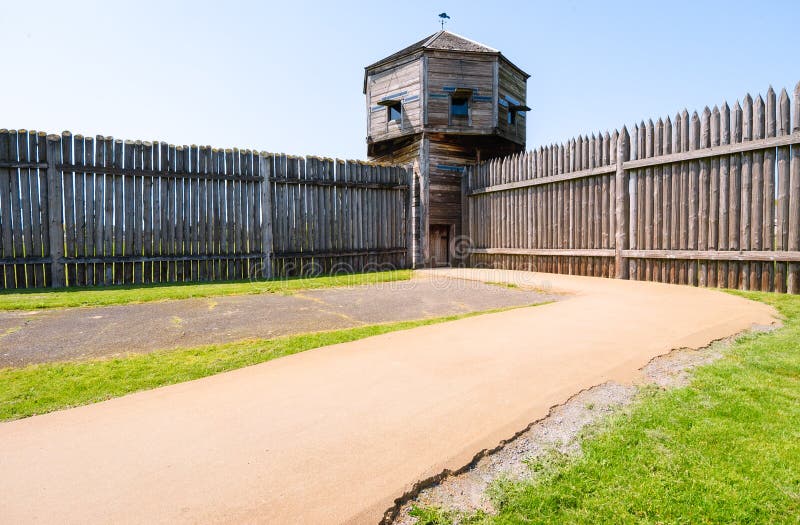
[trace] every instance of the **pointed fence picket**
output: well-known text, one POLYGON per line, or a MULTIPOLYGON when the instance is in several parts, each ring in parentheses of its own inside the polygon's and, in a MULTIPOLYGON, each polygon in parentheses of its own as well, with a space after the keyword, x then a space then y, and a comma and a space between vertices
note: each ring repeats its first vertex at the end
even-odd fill
POLYGON ((727 104, 690 114, 684 110, 673 117, 635 124, 629 136, 627 129, 572 139, 563 144, 542 147, 504 159, 493 159, 467 169, 464 205, 471 245, 468 263, 474 266, 625 278, 681 284, 779 292, 800 293, 800 83, 794 90, 793 105, 785 88, 778 97, 770 87, 765 97, 748 95, 731 110, 727 104), (505 176, 510 165, 512 177, 505 176))
POLYGON ((225 280, 361 271, 407 267, 410 263, 407 229, 410 225, 409 172, 408 168, 351 161, 296 157, 236 149, 221 150, 207 146, 174 146, 159 142, 121 141, 99 135, 95 138, 65 132, 60 135, 2 129, 0 133, 0 289, 225 280), (379 224, 368 238, 359 230, 370 224, 379 224))

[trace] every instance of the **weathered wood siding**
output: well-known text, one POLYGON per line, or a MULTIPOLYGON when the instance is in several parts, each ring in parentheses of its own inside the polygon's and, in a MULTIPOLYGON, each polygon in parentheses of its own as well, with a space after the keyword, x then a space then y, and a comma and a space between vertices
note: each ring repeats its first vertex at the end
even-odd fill
POLYGON ((525 75, 502 58, 498 64, 498 114, 497 125, 501 136, 520 144, 525 144, 526 138, 527 112, 517 112, 515 124, 509 124, 508 119, 510 108, 513 104, 526 105, 527 81, 525 75))
POLYGON ((367 99, 368 133, 372 141, 379 141, 419 132, 422 124, 421 65, 419 58, 407 58, 389 67, 370 73, 367 77, 367 99), (388 121, 388 108, 380 103, 389 100, 395 100, 402 103, 402 121, 388 121))
POLYGON ((176 146, 157 142, 123 141, 104 136, 86 137, 66 132, 59 136, 33 132, 0 130, 0 288, 18 288, 225 280, 378 269, 382 266, 405 267, 411 264, 408 256, 410 219, 409 172, 408 168, 351 161, 296 157, 235 149, 219 149, 208 146, 176 146))
POLYGON ((749 97, 729 108, 728 103, 690 115, 686 110, 673 117, 636 124, 631 132, 600 133, 481 164, 468 170, 468 228, 472 243, 471 265, 655 281, 682 284, 780 292, 800 293, 800 84, 795 88, 793 105, 785 89, 778 98, 771 88, 764 97, 749 97))
POLYGON ((476 152, 458 141, 446 136, 431 137, 428 158, 428 170, 430 181, 430 212, 429 216, 430 224, 451 225, 456 225, 455 235, 461 235, 461 179, 468 164, 474 162, 476 152))
POLYGON ((432 129, 447 128, 451 130, 466 128, 473 132, 491 132, 495 126, 494 113, 494 86, 496 55, 473 55, 436 52, 429 52, 427 59, 427 76, 425 81, 427 105, 427 126, 432 129), (470 117, 469 122, 462 125, 450 124, 450 96, 456 88, 467 88, 473 90, 469 111, 470 117))

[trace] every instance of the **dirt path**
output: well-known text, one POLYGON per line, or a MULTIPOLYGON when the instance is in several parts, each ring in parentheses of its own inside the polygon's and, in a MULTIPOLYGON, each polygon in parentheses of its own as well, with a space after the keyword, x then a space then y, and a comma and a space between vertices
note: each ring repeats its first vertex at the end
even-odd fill
POLYGON ((106 307, 0 312, 0 366, 23 366, 31 363, 107 356, 242 340, 252 338, 265 338, 314 331, 345 328, 368 324, 435 317, 512 306, 530 305, 555 299, 536 292, 474 282, 443 288, 438 281, 427 278, 417 278, 412 280, 370 285, 301 291, 290 294, 273 293, 178 300, 106 307))
POLYGON ((774 313, 771 308, 720 292, 652 283, 484 270, 441 270, 437 274, 495 281, 518 280, 574 295, 568 299, 543 306, 520 309, 404 331, 306 352, 252 367, 87 406, 0 425, 0 514, 8 522, 148 522, 377 523, 396 499, 421 479, 468 464, 476 453, 514 435, 581 390, 613 380, 625 385, 653 357, 681 347, 699 347, 757 324, 771 324, 774 313))

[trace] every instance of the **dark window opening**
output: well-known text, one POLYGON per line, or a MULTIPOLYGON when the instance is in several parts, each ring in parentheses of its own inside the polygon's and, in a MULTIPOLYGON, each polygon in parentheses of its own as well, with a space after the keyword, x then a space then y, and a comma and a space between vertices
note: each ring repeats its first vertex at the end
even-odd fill
POLYGON ((398 101, 391 104, 387 106, 388 116, 388 121, 400 121, 402 118, 402 104, 398 101))
POLYGON ((451 116, 457 118, 467 118, 469 109, 469 99, 466 97, 459 97, 453 96, 451 99, 451 116))
POLYGON ((512 109, 509 109, 507 117, 509 126, 510 125, 514 125, 516 123, 517 115, 517 111, 512 109))

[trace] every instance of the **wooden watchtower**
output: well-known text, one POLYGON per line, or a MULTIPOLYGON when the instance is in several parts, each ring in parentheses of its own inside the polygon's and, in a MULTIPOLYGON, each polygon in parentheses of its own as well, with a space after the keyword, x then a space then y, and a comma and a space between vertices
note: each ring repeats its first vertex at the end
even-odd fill
POLYGON ((461 234, 461 180, 465 165, 525 150, 526 130, 526 84, 530 76, 503 56, 499 51, 448 31, 439 31, 365 68, 364 87, 367 107, 368 153, 370 160, 398 164, 414 164, 414 266, 433 266, 454 264, 455 239, 461 234))

